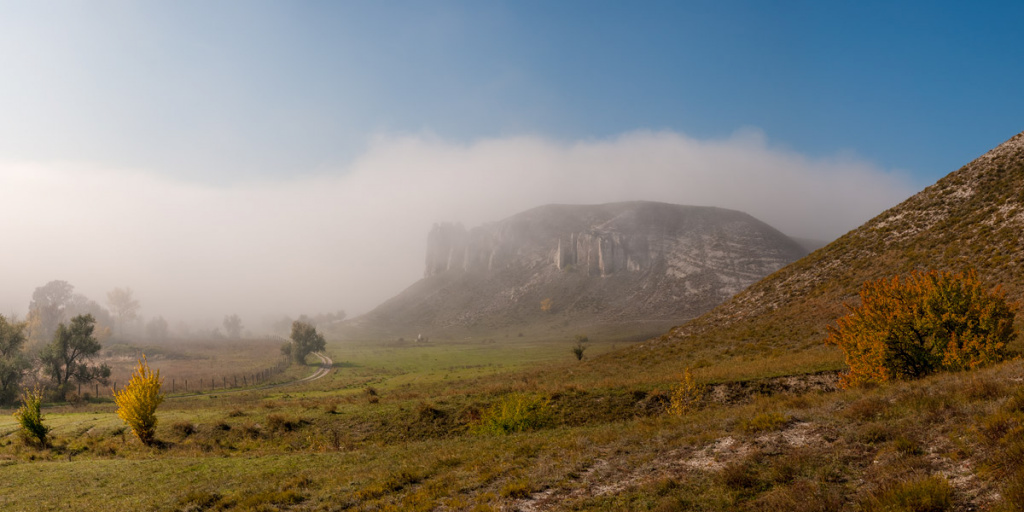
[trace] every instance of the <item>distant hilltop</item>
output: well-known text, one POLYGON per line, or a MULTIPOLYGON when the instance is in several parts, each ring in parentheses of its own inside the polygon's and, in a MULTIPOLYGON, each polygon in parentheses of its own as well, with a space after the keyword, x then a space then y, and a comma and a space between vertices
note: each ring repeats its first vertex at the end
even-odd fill
POLYGON ((619 325, 663 325, 679 323, 699 315, 767 275, 805 255, 807 251, 789 237, 745 213, 724 209, 638 201, 597 205, 547 205, 468 230, 459 224, 437 223, 427 236, 424 278, 364 316, 352 321, 352 325, 391 335, 458 330, 493 332, 539 328, 607 328, 619 325))

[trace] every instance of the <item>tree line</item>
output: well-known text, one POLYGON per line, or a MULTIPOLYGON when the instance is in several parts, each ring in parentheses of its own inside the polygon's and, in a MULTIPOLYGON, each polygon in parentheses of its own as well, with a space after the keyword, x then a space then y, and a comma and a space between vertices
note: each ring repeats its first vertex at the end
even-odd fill
MULTIPOLYGON (((127 327, 139 318, 140 304, 131 288, 115 288, 107 293, 107 307, 75 291, 73 286, 66 281, 54 280, 34 290, 25 320, 0 315, 0 404, 12 403, 17 397, 22 380, 28 375, 36 374, 50 381, 51 390, 56 398, 62 399, 73 383, 84 384, 95 382, 106 384, 111 372, 106 364, 93 364, 102 347, 101 342, 116 336, 123 338, 127 327)), ((156 341, 168 338, 168 323, 163 317, 156 317, 145 325, 145 336, 156 341)), ((237 314, 225 316, 223 325, 228 338, 240 338, 243 330, 241 319, 237 314)))

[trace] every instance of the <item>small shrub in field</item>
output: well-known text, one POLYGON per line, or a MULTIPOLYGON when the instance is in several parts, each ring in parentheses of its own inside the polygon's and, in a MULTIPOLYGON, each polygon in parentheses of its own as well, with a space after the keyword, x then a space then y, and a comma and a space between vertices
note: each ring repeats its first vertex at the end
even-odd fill
POLYGON ((953 488, 945 478, 934 476, 925 476, 903 481, 896 482, 885 487, 862 503, 862 511, 871 512, 907 511, 912 512, 938 512, 953 510, 953 488))
POLYGON ((828 328, 828 341, 843 350, 849 370, 841 378, 840 384, 844 387, 924 376, 941 370, 969 370, 1000 361, 1008 356, 1006 346, 1016 335, 1013 323, 1015 314, 1000 288, 985 290, 972 269, 963 273, 939 272, 914 272, 904 279, 897 277, 864 283, 860 293, 861 305, 849 308, 850 313, 828 328))
POLYGON ((260 437, 263 432, 263 428, 261 424, 256 423, 254 424, 249 424, 243 425, 242 430, 244 436, 252 439, 256 439, 260 437))
POLYGON ((777 430, 783 427, 789 422, 791 418, 781 413, 775 412, 764 412, 758 414, 751 418, 741 420, 739 424, 739 429, 747 433, 753 433, 777 430))
POLYGON ((1024 472, 1018 470, 1003 482, 1001 488, 1002 502, 996 510, 1017 511, 1024 509, 1024 472))
POLYGON ((185 421, 181 421, 179 422, 175 422, 171 427, 172 432, 183 438, 193 434, 196 432, 196 427, 193 423, 185 421))
POLYGON ((32 443, 36 443, 41 447, 47 446, 47 435, 50 429, 42 424, 41 415, 42 391, 38 388, 33 390, 24 392, 22 396, 22 406, 13 414, 21 427, 21 433, 25 440, 32 443))
POLYGON ((681 416, 698 408, 703 397, 705 386, 694 378, 690 369, 687 367, 678 387, 673 390, 670 399, 669 411, 677 416, 681 416))
POLYGON ((273 432, 290 432, 298 429, 301 425, 301 421, 296 418, 274 413, 275 414, 270 414, 266 417, 267 429, 273 432))
POLYGON ((117 414, 125 422, 140 441, 147 445, 152 445, 155 441, 155 429, 157 422, 156 409, 162 402, 164 397, 161 391, 162 380, 159 375, 159 369, 154 373, 150 369, 144 355, 133 372, 130 382, 120 391, 114 393, 114 400, 118 407, 117 414))
POLYGON ((924 451, 918 442, 902 436, 896 439, 894 443, 894 448, 899 454, 912 456, 924 454, 924 451))
POLYGON ((480 430, 494 434, 506 434, 542 428, 551 422, 551 411, 547 399, 522 393, 513 393, 505 396, 482 414, 479 426, 480 430))
POLYGON ((581 361, 587 346, 580 342, 576 342, 578 343, 570 350, 580 362, 581 361))
POLYGON ((758 487, 762 484, 752 466, 748 461, 734 461, 724 466, 719 475, 722 482, 727 488, 734 490, 752 490, 758 487))
POLYGON ((532 491, 532 486, 528 480, 520 479, 505 484, 500 490, 499 495, 504 498, 519 499, 529 498, 532 491))

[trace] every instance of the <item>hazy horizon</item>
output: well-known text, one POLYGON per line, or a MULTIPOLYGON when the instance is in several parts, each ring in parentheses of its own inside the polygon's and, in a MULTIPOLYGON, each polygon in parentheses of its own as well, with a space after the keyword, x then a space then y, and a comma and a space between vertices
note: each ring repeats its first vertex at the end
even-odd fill
POLYGON ((422 276, 426 235, 435 222, 461 222, 469 228, 548 203, 592 204, 639 199, 742 210, 794 237, 829 240, 842 235, 1019 131, 1024 100, 1017 92, 1024 70, 1008 66, 1023 42, 1010 13, 993 19, 981 9, 929 5, 926 19, 910 7, 771 5, 746 2, 595 5, 588 2, 400 2, 396 4, 249 2, 45 3, 15 0, 0 6, 0 205, 8 248, 0 254, 0 313, 25 315, 34 288, 62 279, 101 305, 110 289, 131 287, 141 305, 140 315, 215 324, 236 312, 251 329, 266 317, 344 311, 355 317, 399 292, 422 276), (980 69, 1000 69, 1000 80, 978 80, 980 69))

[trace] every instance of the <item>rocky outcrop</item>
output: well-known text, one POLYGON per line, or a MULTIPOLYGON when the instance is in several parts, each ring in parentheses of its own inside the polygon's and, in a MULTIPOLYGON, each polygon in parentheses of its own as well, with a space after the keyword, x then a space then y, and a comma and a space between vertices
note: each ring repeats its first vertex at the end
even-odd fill
POLYGON ((791 239, 745 213, 725 209, 646 202, 632 202, 597 205, 547 205, 468 230, 460 224, 436 223, 427 236, 424 279, 359 320, 364 323, 421 328, 461 326, 504 326, 557 321, 565 325, 591 322, 612 323, 651 320, 673 322, 686 320, 704 312, 764 276, 803 256, 806 252, 791 239), (541 312, 538 304, 548 298, 554 306, 541 312))

